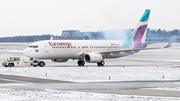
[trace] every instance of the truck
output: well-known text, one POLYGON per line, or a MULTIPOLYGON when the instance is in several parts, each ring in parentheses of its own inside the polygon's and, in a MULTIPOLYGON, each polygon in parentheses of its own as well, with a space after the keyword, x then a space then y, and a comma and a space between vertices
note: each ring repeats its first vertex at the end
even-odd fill
POLYGON ((31 61, 33 62, 29 61, 23 61, 25 60, 21 61, 20 58, 21 57, 16 56, 10 57, 8 58, 10 59, 8 59, 1 64, 5 67, 9 67, 20 66, 32 66, 37 67, 38 66, 42 67, 46 64, 42 61, 38 62, 39 61, 31 61))

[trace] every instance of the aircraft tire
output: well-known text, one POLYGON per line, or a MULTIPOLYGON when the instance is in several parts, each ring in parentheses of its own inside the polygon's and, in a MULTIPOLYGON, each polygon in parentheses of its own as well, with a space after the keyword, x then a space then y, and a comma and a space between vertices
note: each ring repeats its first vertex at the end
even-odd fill
POLYGON ((101 66, 101 64, 99 63, 96 64, 99 66, 101 66))
POLYGON ((10 63, 9 62, 8 67, 13 67, 13 65, 14 64, 10 63))
POLYGON ((37 65, 33 65, 33 67, 37 67, 37 65))
POLYGON ((82 67, 83 66, 85 65, 85 61, 83 59, 81 62, 82 67))
POLYGON ((105 64, 105 62, 104 61, 100 61, 102 62, 96 64, 99 66, 104 66, 105 64))
POLYGON ((44 67, 45 63, 43 61, 39 61, 41 62, 38 62, 38 64, 40 67, 44 67))
POLYGON ((78 66, 81 66, 82 62, 81 64, 81 60, 78 61, 78 66))
POLYGON ((78 62, 78 66, 84 66, 85 65, 85 61, 83 60, 78 60, 77 64, 78 62))
POLYGON ((100 62, 101 66, 104 66, 106 64, 104 63, 106 62, 102 61, 100 62))

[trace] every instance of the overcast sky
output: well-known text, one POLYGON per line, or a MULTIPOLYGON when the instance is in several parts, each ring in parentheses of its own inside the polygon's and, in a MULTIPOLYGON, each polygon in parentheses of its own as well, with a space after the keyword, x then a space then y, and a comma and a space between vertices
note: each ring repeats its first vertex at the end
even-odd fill
POLYGON ((151 9, 150 19, 148 27, 151 29, 160 29, 167 30, 180 29, 180 0, 0 0, 0 37, 10 36, 25 35, 36 35, 47 34, 60 35, 63 30, 70 30, 91 31, 121 29, 121 30, 134 28, 140 19, 146 9, 151 9))

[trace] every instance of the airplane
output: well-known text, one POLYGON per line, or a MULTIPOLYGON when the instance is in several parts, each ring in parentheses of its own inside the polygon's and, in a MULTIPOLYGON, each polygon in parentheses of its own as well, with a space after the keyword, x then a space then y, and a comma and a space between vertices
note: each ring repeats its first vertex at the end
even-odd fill
MULTIPOLYGON (((77 61, 78 66, 84 66, 85 62, 90 63, 97 63, 98 66, 102 66, 106 65, 104 59, 109 58, 117 58, 127 56, 132 54, 137 53, 141 50, 157 49, 166 48, 170 47, 174 39, 174 36, 170 41, 167 46, 163 47, 155 48, 146 48, 147 45, 145 41, 150 12, 150 9, 146 9, 142 17, 138 23, 136 27, 132 33, 129 37, 127 37, 125 41, 119 40, 50 40, 38 41, 31 44, 27 48, 23 50, 23 54, 31 59, 35 61, 41 59, 50 59, 54 62, 65 62, 69 60, 67 59, 78 59, 78 63, 77 61)), ((42 67, 46 64, 42 61, 39 61, 38 64, 41 68, 42 67)))

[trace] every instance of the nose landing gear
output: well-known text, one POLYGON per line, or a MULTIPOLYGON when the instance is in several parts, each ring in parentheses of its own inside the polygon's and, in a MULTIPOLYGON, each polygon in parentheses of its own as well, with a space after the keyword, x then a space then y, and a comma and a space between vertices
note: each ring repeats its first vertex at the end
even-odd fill
POLYGON ((42 67, 46 64, 42 61, 40 61, 39 63, 38 61, 38 65, 41 67, 42 67))
POLYGON ((32 66, 37 67, 37 66, 44 67, 45 66, 45 62, 44 61, 40 61, 37 59, 30 58, 31 62, 32 60, 34 61, 32 62, 31 63, 32 66))

